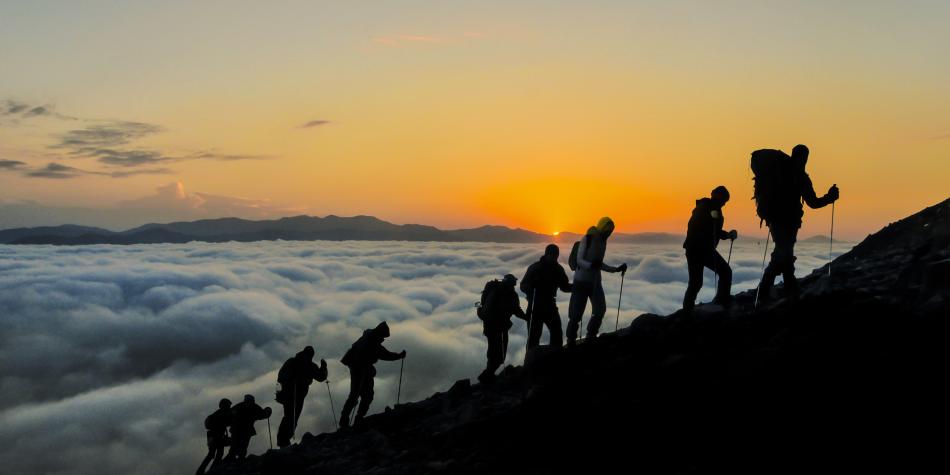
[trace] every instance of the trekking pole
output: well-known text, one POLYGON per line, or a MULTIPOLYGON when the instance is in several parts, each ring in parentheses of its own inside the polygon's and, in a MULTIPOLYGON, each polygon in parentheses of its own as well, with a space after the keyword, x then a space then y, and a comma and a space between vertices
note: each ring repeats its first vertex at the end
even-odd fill
MULTIPOLYGON (((527 360, 527 350, 530 349, 530 345, 534 315, 535 311, 536 297, 536 293, 537 289, 533 287, 532 292, 532 297, 528 311, 528 326, 527 330, 526 351, 525 357, 527 360)), ((540 334, 539 339, 540 341, 540 334)))
POLYGON ((401 392, 401 388, 403 376, 403 373, 405 358, 404 356, 401 360, 400 373, 397 395, 396 405, 398 406, 400 401, 401 392))
POLYGON ((268 414, 267 420, 268 432, 270 444, 270 449, 273 450, 273 442, 271 428, 270 420, 270 416, 268 414))
POLYGON ((727 260, 727 264, 730 264, 731 262, 731 257, 734 241, 735 240, 730 240, 730 246, 727 260))
POLYGON ((829 258, 828 269, 828 276, 831 277, 832 267, 832 260, 833 238, 834 226, 835 206, 835 202, 832 202, 831 226, 829 242, 829 253, 828 260, 829 258))
MULTIPOLYGON (((770 235, 770 228, 769 230, 766 242, 765 249, 763 253, 762 270, 762 277, 764 277, 765 262, 767 253, 770 235)), ((754 308, 757 307, 757 303, 759 299, 759 297, 761 286, 761 277, 760 282, 757 288, 756 295, 754 303, 754 308)))
POLYGON ((622 298, 623 284, 624 284, 625 272, 621 272, 621 281, 620 292, 618 298, 618 306, 616 319, 615 326, 615 334, 619 329, 619 325, 620 307, 622 298))
POLYGON ((294 402, 293 410, 293 414, 294 418, 292 427, 293 429, 291 439, 295 438, 297 423, 298 414, 297 413, 297 406, 296 402, 297 398, 296 383, 295 379, 294 386, 294 393, 293 404, 294 402))
POLYGON ((336 417, 335 413, 335 409, 330 388, 330 383, 327 379, 326 383, 328 394, 328 396, 331 408, 331 414, 337 430, 339 430, 339 423, 336 417))

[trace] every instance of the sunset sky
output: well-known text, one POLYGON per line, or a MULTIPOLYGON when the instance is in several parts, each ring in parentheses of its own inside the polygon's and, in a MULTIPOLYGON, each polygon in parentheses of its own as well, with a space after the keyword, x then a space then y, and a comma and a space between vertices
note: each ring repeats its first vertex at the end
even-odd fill
MULTIPOLYGON (((485 1, 127 2, 0 2, 0 208, 25 201, 32 207, 110 208, 146 201, 151 209, 204 206, 210 195, 251 217, 303 214, 372 215, 398 223, 424 223, 446 228, 498 224, 546 232, 584 229, 603 215, 613 216, 621 232, 658 231, 683 232, 694 200, 721 183, 732 191, 733 200, 726 209, 727 227, 760 234, 753 208, 749 152, 763 147, 789 150, 799 142, 812 148, 809 171, 820 195, 835 182, 842 189, 835 231, 854 239, 950 195, 950 1, 754 1, 586 2, 485 1)), ((827 233, 830 210, 808 212, 804 234, 827 233)))

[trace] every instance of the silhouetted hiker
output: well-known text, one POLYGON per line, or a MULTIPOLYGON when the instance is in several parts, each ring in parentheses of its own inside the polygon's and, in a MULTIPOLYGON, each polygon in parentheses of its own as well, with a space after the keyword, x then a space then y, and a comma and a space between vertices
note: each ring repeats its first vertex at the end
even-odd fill
POLYGON ((526 315, 520 306, 520 300, 515 289, 516 277, 508 273, 500 280, 494 280, 487 282, 482 292, 480 304, 476 313, 483 323, 483 333, 488 340, 487 361, 486 369, 478 376, 478 380, 484 383, 488 383, 494 380, 496 371, 505 361, 508 343, 508 332, 512 326, 511 317, 515 316, 527 321, 526 315))
POLYGON ((390 329, 385 321, 373 329, 365 330, 362 336, 354 343, 340 361, 350 369, 351 383, 350 392, 344 404, 341 416, 340 427, 344 428, 349 427, 349 416, 355 406, 359 403, 353 425, 359 425, 365 416, 374 397, 374 379, 376 372, 374 365, 378 360, 393 361, 405 358, 407 353, 404 349, 401 353, 395 353, 388 350, 382 344, 390 335, 390 329))
POLYGON ((718 289, 713 302, 722 305, 729 305, 731 297, 732 270, 716 249, 720 240, 738 238, 735 229, 728 232, 723 230, 724 220, 722 208, 730 199, 729 191, 723 186, 718 186, 712 192, 710 197, 696 200, 696 205, 689 220, 686 239, 683 245, 686 253, 689 280, 682 307, 688 311, 693 309, 696 297, 703 283, 703 268, 708 267, 719 276, 718 289))
POLYGON ((263 408, 255 403, 255 399, 252 395, 246 394, 242 402, 234 405, 231 411, 232 415, 231 436, 232 438, 231 447, 227 455, 226 460, 239 459, 244 459, 246 456, 251 437, 255 435, 254 423, 258 420, 268 419, 272 412, 270 408, 263 408))
POLYGON ((599 331, 604 316, 606 312, 606 303, 601 278, 601 270, 613 273, 619 272, 625 273, 628 266, 624 263, 617 267, 610 266, 602 262, 605 256, 607 240, 614 230, 614 223, 608 216, 600 219, 597 225, 589 230, 579 243, 577 255, 577 267, 574 273, 573 289, 569 307, 569 322, 567 328, 567 334, 568 346, 572 346, 575 342, 578 335, 580 321, 586 309, 587 301, 591 300, 592 310, 592 315, 587 327, 587 338, 596 337, 599 331))
POLYGON ((310 386, 313 380, 324 382, 328 375, 326 362, 322 358, 319 366, 312 362, 316 350, 311 346, 307 346, 293 357, 288 359, 279 370, 277 379, 280 384, 280 389, 275 400, 283 406, 283 416, 278 429, 277 440, 278 447, 285 447, 290 445, 290 441, 293 436, 310 386))
POLYGON ((207 433, 207 437, 208 453, 196 471, 196 475, 203 475, 211 462, 210 468, 212 468, 221 461, 224 454, 224 449, 231 443, 227 429, 232 423, 231 401, 225 398, 220 400, 218 410, 206 417, 204 423, 207 433))
POLYGON ((558 348, 563 345, 562 326, 560 317, 556 302, 556 293, 559 289, 564 292, 571 292, 572 286, 563 267, 558 263, 559 249, 556 244, 549 244, 540 260, 530 265, 521 281, 520 288, 526 295, 529 303, 529 323, 527 349, 538 346, 542 332, 542 326, 547 326, 550 336, 550 345, 558 348))
POLYGON ((837 186, 833 185, 824 197, 817 197, 811 180, 805 169, 810 150, 804 145, 796 145, 790 158, 780 150, 760 150, 752 153, 751 166, 755 176, 755 197, 758 216, 767 224, 775 245, 770 262, 764 271, 758 290, 759 298, 763 300, 769 299, 772 286, 776 277, 781 274, 785 283, 786 294, 794 301, 798 296, 798 285, 794 275, 794 246, 804 213, 802 202, 815 209, 820 208, 832 203, 838 199, 839 193, 837 186))

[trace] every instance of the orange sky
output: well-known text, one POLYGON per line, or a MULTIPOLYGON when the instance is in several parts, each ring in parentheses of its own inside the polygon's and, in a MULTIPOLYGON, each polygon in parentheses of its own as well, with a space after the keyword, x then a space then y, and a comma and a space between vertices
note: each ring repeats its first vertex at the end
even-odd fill
MULTIPOLYGON (((726 222, 744 233, 759 233, 751 202, 750 151, 765 147, 786 149, 803 142, 813 149, 809 170, 820 194, 835 182, 842 190, 836 230, 853 239, 950 195, 950 62, 943 60, 950 37, 946 24, 950 11, 947 3, 821 2, 786 5, 781 2, 549 2, 533 4, 410 1, 395 7, 293 3, 283 6, 218 2, 94 6, 0 5, 0 54, 6 65, 0 81, 0 103, 42 105, 56 113, 26 117, 23 112, 0 115, 0 160, 21 163, 0 169, 3 200, 32 200, 43 204, 103 207, 148 195, 157 187, 180 180, 191 191, 262 200, 315 214, 371 214, 387 220, 455 227, 501 224, 540 231, 582 230, 602 215, 614 216, 620 231, 683 231, 694 200, 721 183, 733 191, 726 222), (160 130, 101 145, 112 152, 154 152, 146 163, 109 163, 103 153, 65 146, 70 131, 115 125, 120 120, 157 125, 160 130), (79 169, 57 178, 31 176, 51 162, 79 169)), ((829 211, 808 212, 804 234, 828 233, 829 211)))

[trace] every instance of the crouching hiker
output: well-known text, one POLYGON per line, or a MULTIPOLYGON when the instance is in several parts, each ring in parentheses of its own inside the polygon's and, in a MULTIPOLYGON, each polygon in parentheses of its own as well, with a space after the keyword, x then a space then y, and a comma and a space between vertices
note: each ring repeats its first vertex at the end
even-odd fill
POLYGON ((495 377, 495 372, 505 361, 508 343, 508 333, 512 325, 511 319, 513 315, 527 321, 526 315, 520 306, 520 300, 515 290, 516 278, 508 273, 501 281, 495 280, 488 282, 483 290, 480 304, 477 310, 478 317, 483 321, 483 333, 488 340, 487 363, 486 369, 478 376, 478 380, 483 383, 491 383, 495 377))
POLYGON ((340 361, 350 369, 351 386, 349 395, 344 404, 341 416, 340 427, 345 428, 350 426, 350 412, 359 404, 354 421, 354 425, 359 425, 367 413, 374 396, 374 378, 376 374, 375 364, 378 360, 393 361, 406 358, 406 350, 396 354, 386 349, 382 344, 390 335, 390 329, 385 321, 373 329, 365 330, 363 334, 351 347, 340 361))
POLYGON ((280 385, 280 389, 277 394, 276 401, 282 405, 284 413, 278 430, 277 445, 282 448, 290 445, 290 440, 294 435, 301 412, 312 381, 324 382, 328 374, 326 361, 322 360, 319 366, 313 362, 315 351, 312 346, 307 346, 293 357, 288 359, 278 372, 278 381, 280 385))
POLYGON ((231 401, 225 398, 220 400, 218 410, 206 417, 204 424, 207 431, 207 437, 208 453, 196 471, 196 475, 203 475, 207 468, 213 468, 216 464, 220 463, 224 454, 224 449, 231 443, 228 433, 228 427, 232 425, 231 401))
POLYGON ((255 398, 249 394, 244 396, 243 402, 236 404, 232 409, 232 424, 231 428, 232 442, 231 447, 225 460, 240 459, 244 459, 247 454, 247 450, 251 439, 256 433, 254 426, 256 421, 269 418, 272 412, 270 408, 263 408, 256 403, 255 398))

